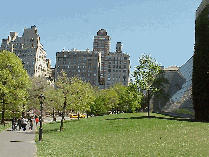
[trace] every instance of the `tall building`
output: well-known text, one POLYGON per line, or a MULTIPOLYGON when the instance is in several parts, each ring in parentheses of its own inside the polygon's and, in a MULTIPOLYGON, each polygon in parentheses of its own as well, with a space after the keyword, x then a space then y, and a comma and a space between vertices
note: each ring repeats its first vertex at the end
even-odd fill
POLYGON ((103 85, 104 85, 105 80, 106 68, 106 64, 105 60, 107 56, 110 51, 110 40, 111 40, 110 36, 108 36, 106 31, 105 29, 101 29, 97 32, 97 36, 94 36, 93 49, 93 51, 97 52, 101 52, 101 67, 100 80, 100 84, 103 85))
POLYGON ((76 49, 71 49, 71 51, 65 51, 63 48, 63 51, 59 52, 56 53, 56 58, 55 75, 55 79, 57 79, 61 72, 64 71, 66 72, 68 77, 70 78, 74 76, 80 77, 79 78, 83 81, 85 81, 90 83, 94 86, 97 86, 98 84, 100 68, 101 57, 101 53, 99 52, 93 51, 89 51, 89 49, 86 49, 86 51, 80 51, 76 49))
POLYGON ((126 53, 122 53, 122 46, 121 42, 117 42, 116 47, 116 52, 110 52, 106 57, 106 61, 105 61, 107 66, 106 67, 105 84, 105 88, 109 88, 115 84, 117 82, 119 82, 123 84, 124 85, 128 85, 128 84, 130 81, 130 55, 129 55, 126 53))
POLYGON ((208 17, 209 11, 209 0, 203 0, 196 11, 195 28, 195 44, 193 60, 193 69, 192 84, 192 88, 193 102, 195 113, 195 118, 200 120, 209 121, 209 69, 209 28, 208 30, 209 24, 209 15, 208 17))
POLYGON ((31 28, 25 28, 22 37, 18 37, 18 34, 15 32, 10 32, 10 34, 8 37, 8 39, 2 39, 2 43, 0 49, 1 50, 6 50, 12 52, 13 52, 22 60, 24 64, 24 68, 26 69, 28 74, 31 76, 35 75, 36 76, 42 75, 46 76, 47 74, 46 54, 46 52, 43 48, 43 46, 40 42, 40 38, 38 34, 37 35, 37 30, 36 26, 31 26, 31 28))

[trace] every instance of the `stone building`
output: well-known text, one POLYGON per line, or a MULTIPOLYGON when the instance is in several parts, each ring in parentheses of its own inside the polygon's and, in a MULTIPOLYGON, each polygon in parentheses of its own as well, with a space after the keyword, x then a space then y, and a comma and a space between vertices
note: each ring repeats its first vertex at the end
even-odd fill
POLYGON ((2 39, 2 43, 0 49, 1 50, 6 50, 12 52, 13 52, 22 60, 24 64, 24 68, 26 69, 28 74, 31 76, 35 75, 36 76, 42 75, 46 76, 47 74, 46 54, 46 52, 43 48, 43 46, 40 42, 40 38, 38 34, 37 35, 37 30, 36 26, 31 26, 31 28, 25 28, 22 37, 18 37, 18 34, 15 32, 10 32, 10 34, 8 37, 8 39, 2 39))
POLYGON ((94 36, 93 49, 93 51, 97 52, 101 52, 101 66, 100 81, 100 85, 104 85, 105 80, 106 68, 106 61, 105 61, 107 56, 110 51, 110 40, 111 40, 110 36, 108 36, 106 31, 105 29, 101 29, 97 32, 97 36, 94 36))
POLYGON ((105 62, 106 60, 106 66, 105 83, 105 88, 109 88, 115 84, 116 82, 120 82, 124 85, 128 85, 128 84, 130 81, 130 55, 129 55, 126 53, 122 53, 122 46, 121 42, 117 42, 116 47, 116 52, 110 52, 107 56, 105 62))
POLYGON ((63 48, 63 51, 61 52, 57 52, 56 55, 55 77, 56 80, 60 74, 62 70, 66 72, 68 77, 70 78, 74 76, 76 76, 82 80, 90 83, 94 86, 97 86, 98 84, 100 68, 101 56, 101 52, 89 51, 89 49, 86 49, 86 51, 80 51, 76 49, 71 49, 71 51, 67 50, 66 52, 63 48))

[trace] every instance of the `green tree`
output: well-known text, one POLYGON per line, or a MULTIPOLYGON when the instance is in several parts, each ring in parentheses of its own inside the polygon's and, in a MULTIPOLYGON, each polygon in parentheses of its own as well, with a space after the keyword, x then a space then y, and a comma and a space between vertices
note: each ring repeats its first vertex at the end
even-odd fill
POLYGON ((15 54, 8 51, 2 50, 4 51, 0 51, 0 63, 1 61, 0 68, 0 95, 2 102, 2 116, 1 123, 4 123, 4 118, 5 110, 8 109, 17 110, 15 109, 20 110, 22 106, 22 104, 26 103, 26 98, 28 94, 27 90, 30 85, 30 81, 29 77, 27 73, 24 69, 22 63, 22 62, 15 54))
POLYGON ((136 109, 141 107, 141 102, 143 97, 142 93, 139 92, 139 89, 138 89, 136 84, 130 83, 128 87, 127 86, 125 101, 124 101, 127 107, 128 105, 128 108, 126 108, 126 111, 131 112, 135 111, 136 109))
POLYGON ((130 83, 129 86, 123 86, 122 84, 118 83, 117 83, 113 85, 113 89, 115 90, 117 94, 119 99, 119 103, 118 108, 119 106, 120 111, 131 112, 135 111, 135 110, 141 106, 140 104, 142 96, 137 87, 135 84, 130 83))
POLYGON ((71 95, 70 100, 71 104, 70 107, 73 111, 77 111, 78 113, 78 120, 80 116, 80 112, 86 112, 90 110, 90 105, 92 105, 94 104, 94 100, 95 98, 93 88, 90 83, 86 83, 76 77, 72 77, 74 78, 71 78, 71 95))
POLYGON ((105 95, 106 90, 101 89, 100 91, 98 88, 94 88, 94 94, 95 98, 93 102, 93 103, 90 104, 90 110, 87 110, 87 114, 92 115, 99 116, 104 115, 108 111, 106 106, 105 105, 106 98, 105 95))
POLYGON ((147 94, 148 106, 148 117, 149 115, 149 100, 155 92, 156 93, 157 93, 158 98, 162 94, 164 90, 161 90, 164 88, 164 84, 165 84, 169 83, 167 79, 164 78, 163 72, 157 62, 156 59, 151 58, 151 55, 148 55, 142 54, 140 58, 139 59, 139 65, 136 67, 134 72, 133 75, 135 78, 135 82, 138 88, 140 88, 140 90, 145 90, 149 93, 147 94), (159 77, 159 79, 157 79, 158 74, 160 74, 159 77))
POLYGON ((116 92, 113 88, 107 89, 96 89, 94 88, 95 97, 94 102, 90 104, 90 111, 87 113, 92 114, 98 116, 104 115, 105 114, 109 111, 111 110, 114 111, 118 106, 119 100, 118 96, 116 92))
POLYGON ((89 110, 90 108, 90 104, 95 102, 94 101, 93 89, 91 85, 92 84, 86 83, 84 82, 77 77, 74 77, 70 79, 68 78, 66 73, 64 72, 63 71, 60 77, 59 75, 56 85, 56 87, 60 89, 63 93, 66 98, 66 105, 64 105, 64 109, 65 108, 68 110, 78 111, 78 120, 79 118, 80 112, 85 112, 89 110))
POLYGON ((53 86, 49 86, 46 91, 45 94, 46 100, 43 102, 46 104, 47 108, 48 111, 52 111, 54 107, 55 111, 61 111, 64 103, 64 95, 61 89, 57 88, 55 89, 53 86))
POLYGON ((112 86, 111 88, 107 89, 105 93, 105 105, 108 111, 109 111, 111 108, 112 112, 114 111, 118 111, 117 110, 119 106, 119 98, 117 93, 112 86))
POLYGON ((26 111, 26 109, 30 110, 34 109, 39 111, 40 109, 40 103, 38 97, 41 94, 43 94, 45 97, 43 110, 45 111, 47 110, 49 106, 47 105, 49 105, 47 100, 48 100, 48 96, 46 96, 47 92, 50 88, 50 84, 45 77, 46 76, 41 76, 35 77, 37 76, 32 76, 31 78, 30 76, 31 84, 31 85, 29 89, 28 88, 29 96, 27 98, 27 104, 23 104, 25 109, 26 111))

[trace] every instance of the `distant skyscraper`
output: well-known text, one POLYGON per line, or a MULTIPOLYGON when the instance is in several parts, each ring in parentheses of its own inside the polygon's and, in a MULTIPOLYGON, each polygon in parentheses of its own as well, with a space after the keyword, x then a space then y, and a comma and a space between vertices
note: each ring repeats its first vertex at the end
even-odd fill
POLYGON ((37 35, 37 30, 36 26, 31 26, 31 28, 25 28, 22 37, 18 37, 18 34, 15 32, 10 32, 10 36, 8 36, 8 39, 2 39, 2 43, 0 49, 1 50, 6 50, 12 52, 14 52, 24 63, 24 67, 27 71, 27 73, 31 76, 35 75, 36 76, 42 75, 46 76, 47 74, 46 54, 46 52, 43 48, 43 46, 40 42, 40 38, 38 34, 37 35))
POLYGON ((105 29, 101 29, 97 32, 97 36, 94 36, 93 49, 93 51, 97 52, 101 52, 101 67, 100 80, 100 84, 104 85, 105 80, 106 68, 106 63, 105 61, 106 57, 110 51, 110 40, 111 40, 110 36, 108 36, 106 31, 105 29))

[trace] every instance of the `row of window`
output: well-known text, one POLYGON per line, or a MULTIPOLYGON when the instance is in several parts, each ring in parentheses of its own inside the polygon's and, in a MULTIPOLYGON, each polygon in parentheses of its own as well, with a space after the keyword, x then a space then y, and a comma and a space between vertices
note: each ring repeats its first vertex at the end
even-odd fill
MULTIPOLYGON (((116 65, 113 65, 113 68, 126 69, 126 65, 121 66, 123 65, 121 65, 117 66, 119 65, 114 66, 116 65)), ((111 69, 108 69, 109 72, 111 72, 111 69)), ((109 68, 111 68, 110 64, 108 67, 109 68)))
MULTIPOLYGON (((98 57, 98 55, 97 54, 91 55, 93 54, 84 54, 82 55, 78 53, 79 54, 73 54, 75 55, 69 54, 67 55, 63 55, 64 58, 78 58, 91 57, 98 57)), ((61 55, 63 54, 60 54, 57 56, 62 57, 61 55)))
POLYGON ((75 61, 73 62, 77 61, 81 61, 79 62, 84 61, 88 61, 89 62, 96 61, 99 59, 95 58, 97 59, 91 59, 85 58, 79 59, 73 58, 75 59, 71 58, 66 59, 68 58, 59 58, 56 60, 61 61, 75 61))
POLYGON ((73 69, 74 67, 74 69, 78 68, 83 69, 81 68, 85 69, 87 68, 90 69, 97 69, 97 66, 79 66, 75 65, 77 66, 73 65, 75 66, 69 66, 65 65, 63 66, 57 66, 58 68, 67 69, 73 69))
POLYGON ((126 81, 126 78, 119 78, 121 77, 117 78, 118 77, 114 78, 115 77, 111 78, 107 78, 108 81, 126 81))

